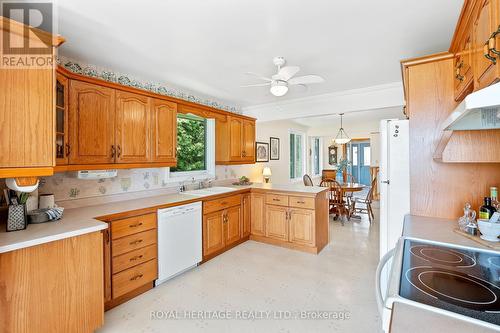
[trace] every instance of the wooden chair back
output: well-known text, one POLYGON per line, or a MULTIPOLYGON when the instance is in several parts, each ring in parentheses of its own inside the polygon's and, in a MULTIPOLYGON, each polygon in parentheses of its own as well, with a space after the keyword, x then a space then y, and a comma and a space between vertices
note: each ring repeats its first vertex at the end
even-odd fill
POLYGON ((336 180, 332 179, 323 179, 320 184, 320 186, 325 187, 329 187, 330 189, 329 195, 330 203, 333 204, 343 204, 343 196, 344 196, 342 187, 341 186, 336 180))
POLYGON ((367 203, 372 203, 373 199, 373 196, 376 183, 377 179, 377 177, 376 177, 372 180, 371 185, 371 187, 367 195, 366 199, 365 199, 367 203))
POLYGON ((303 177, 303 181, 305 186, 314 186, 314 185, 310 176, 306 174, 303 177))

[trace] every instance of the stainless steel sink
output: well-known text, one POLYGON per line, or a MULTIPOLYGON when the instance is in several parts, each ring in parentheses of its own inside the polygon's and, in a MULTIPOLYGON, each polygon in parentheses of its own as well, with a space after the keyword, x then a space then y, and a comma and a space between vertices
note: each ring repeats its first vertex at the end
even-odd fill
POLYGON ((226 193, 234 191, 238 190, 237 189, 228 187, 209 187, 211 188, 206 188, 197 190, 193 190, 182 192, 182 194, 199 197, 212 195, 226 193))

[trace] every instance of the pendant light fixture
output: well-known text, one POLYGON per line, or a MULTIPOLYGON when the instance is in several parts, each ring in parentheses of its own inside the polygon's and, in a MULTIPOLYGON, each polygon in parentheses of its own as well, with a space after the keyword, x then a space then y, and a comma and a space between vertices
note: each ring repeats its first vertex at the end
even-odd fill
POLYGON ((336 138, 335 136, 334 142, 337 144, 345 144, 351 141, 350 137, 347 134, 343 128, 343 117, 344 113, 341 113, 340 115, 341 119, 341 123, 340 128, 338 132, 336 138))

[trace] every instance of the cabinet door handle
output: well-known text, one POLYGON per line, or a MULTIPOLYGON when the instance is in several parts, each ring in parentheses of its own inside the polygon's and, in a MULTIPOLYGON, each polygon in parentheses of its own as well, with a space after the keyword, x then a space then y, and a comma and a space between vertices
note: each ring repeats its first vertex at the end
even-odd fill
POLYGON ((129 259, 131 260, 128 261, 135 261, 140 259, 143 258, 143 255, 137 255, 139 256, 135 256, 129 259))
POLYGON ((140 226, 144 224, 141 222, 140 223, 136 223, 136 224, 129 225, 130 228, 135 228, 140 226))
POLYGON ((305 201, 297 201, 298 204, 305 204, 305 201))
POLYGON ((281 200, 276 198, 273 198, 273 201, 278 202, 282 201, 281 200))
POLYGON ((117 149, 118 153, 117 151, 117 157, 120 158, 121 156, 121 146, 119 145, 117 145, 117 149))
POLYGON ((496 62, 496 58, 492 57, 490 54, 491 49, 490 48, 490 43, 491 37, 484 45, 484 57, 491 61, 495 66, 496 62))
POLYGON ((143 277, 143 274, 139 274, 135 276, 131 278, 130 277, 130 281, 138 280, 139 279, 143 277))
POLYGON ((142 242, 143 241, 142 239, 138 239, 138 240, 133 241, 128 244, 130 245, 136 245, 142 242))
POLYGON ((489 47, 491 51, 492 52, 497 55, 500 55, 500 50, 497 50, 496 47, 496 39, 498 34, 499 36, 500 32, 500 24, 497 30, 498 31, 493 32, 489 41, 489 47))
POLYGON ((71 145, 67 144, 65 145, 66 151, 66 152, 65 156, 67 157, 69 156, 71 151, 70 146, 71 145))
POLYGON ((223 201, 219 203, 222 205, 226 205, 229 203, 227 201, 223 201))
POLYGON ((111 157, 114 158, 116 154, 116 149, 114 145, 112 145, 111 148, 111 157))

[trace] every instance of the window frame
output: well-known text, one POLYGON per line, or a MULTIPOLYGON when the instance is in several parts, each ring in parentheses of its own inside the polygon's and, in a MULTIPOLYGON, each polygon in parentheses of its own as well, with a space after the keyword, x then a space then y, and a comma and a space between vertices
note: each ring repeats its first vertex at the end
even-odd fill
MULTIPOLYGON (((306 153, 307 149, 306 144, 306 135, 307 134, 302 131, 291 129, 289 129, 288 134, 288 139, 290 140, 291 135, 299 135, 301 136, 302 150, 301 154, 302 158, 302 174, 298 176, 294 174, 295 178, 292 178, 291 171, 291 166, 290 164, 289 167, 289 179, 291 182, 295 182, 302 181, 303 176, 306 174, 307 160, 306 153)), ((292 163, 291 158, 292 153, 291 150, 291 143, 290 141, 288 146, 289 154, 289 163, 291 164, 292 163)), ((295 167, 294 170, 296 169, 295 167)))
POLYGON ((309 155, 310 163, 310 171, 309 171, 312 177, 320 176, 322 171, 323 159, 323 142, 322 137, 316 136, 312 136, 311 135, 309 145, 310 143, 310 157, 309 155), (314 173, 314 143, 317 139, 318 141, 318 173, 314 173))
MULTIPOLYGON (((183 171, 171 171, 169 167, 166 173, 165 178, 173 182, 182 182, 188 180, 197 180, 211 178, 215 178, 215 172, 216 174, 215 165, 215 119, 211 118, 203 118, 206 122, 205 154, 205 170, 183 171)), ((193 116, 198 118, 202 118, 201 117, 189 114, 186 116, 193 116)))

